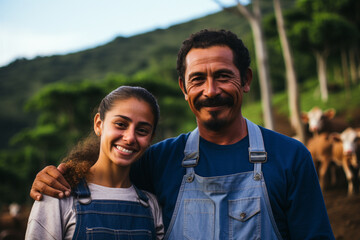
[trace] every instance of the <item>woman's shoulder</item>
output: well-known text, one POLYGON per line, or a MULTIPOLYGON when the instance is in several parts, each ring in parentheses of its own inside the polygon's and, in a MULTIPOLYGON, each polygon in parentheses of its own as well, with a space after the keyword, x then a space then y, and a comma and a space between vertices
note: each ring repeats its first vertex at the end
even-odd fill
POLYGON ((40 201, 35 201, 33 206, 38 205, 42 207, 58 207, 65 208, 73 205, 73 200, 74 198, 71 194, 69 197, 65 197, 61 199, 60 199, 46 195, 43 195, 43 199, 40 201))
POLYGON ((61 199, 56 198, 44 195, 43 199, 40 201, 35 201, 32 208, 28 221, 27 232, 26 231, 27 238, 36 239, 47 239, 47 235, 54 237, 55 235, 59 239, 64 236, 63 234, 67 227, 74 225, 75 221, 75 214, 73 210, 73 196, 61 199))
POLYGON ((53 197, 45 195, 44 196, 42 200, 43 201, 35 201, 32 208, 31 214, 34 214, 40 216, 44 216, 58 214, 65 217, 69 215, 70 215, 73 210, 73 203, 74 197, 72 196, 67 197, 60 199, 53 197))

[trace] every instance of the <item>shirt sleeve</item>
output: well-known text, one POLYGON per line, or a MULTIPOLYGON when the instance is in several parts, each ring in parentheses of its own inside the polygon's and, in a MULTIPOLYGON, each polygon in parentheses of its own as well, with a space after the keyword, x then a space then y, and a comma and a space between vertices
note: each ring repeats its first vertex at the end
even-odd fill
POLYGON ((288 197, 286 213, 290 236, 290 239, 335 239, 332 231, 323 197, 319 184, 318 179, 310 153, 306 150, 305 153, 299 153, 302 157, 293 165, 292 172, 288 186, 288 197))
POLYGON ((154 219, 155 228, 156 232, 156 239, 160 240, 163 239, 164 235, 164 227, 162 215, 162 210, 158 203, 158 202, 156 198, 153 194, 146 192, 148 197, 149 197, 149 203, 151 207, 152 212, 154 219))
POLYGON ((29 218, 25 238, 26 240, 49 239, 59 240, 66 239, 72 239, 73 234, 75 230, 75 225, 76 217, 72 208, 72 197, 63 199, 58 199, 48 196, 44 196, 43 201, 35 201, 32 208, 29 218))

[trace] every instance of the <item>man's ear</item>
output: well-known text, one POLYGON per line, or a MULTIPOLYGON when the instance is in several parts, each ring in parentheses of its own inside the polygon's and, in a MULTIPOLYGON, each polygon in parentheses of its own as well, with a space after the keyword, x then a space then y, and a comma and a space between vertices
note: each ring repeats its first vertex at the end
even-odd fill
POLYGON ((243 87, 243 91, 246 93, 250 91, 250 88, 253 77, 253 73, 251 68, 249 68, 246 70, 245 83, 243 87))
POLYGON ((101 136, 102 124, 102 120, 100 119, 100 115, 101 114, 97 113, 94 118, 94 131, 97 136, 101 136))
POLYGON ((178 81, 178 83, 184 95, 185 100, 187 101, 188 100, 188 96, 184 85, 184 81, 182 81, 182 80, 179 76, 178 81))

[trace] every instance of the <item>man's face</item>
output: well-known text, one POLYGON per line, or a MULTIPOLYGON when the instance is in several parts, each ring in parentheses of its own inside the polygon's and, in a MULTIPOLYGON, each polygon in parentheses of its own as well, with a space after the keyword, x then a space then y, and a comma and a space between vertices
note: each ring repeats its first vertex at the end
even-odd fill
POLYGON ((179 78, 179 84, 191 109, 195 115, 199 126, 204 126, 207 130, 218 131, 241 118, 241 108, 243 92, 249 92, 252 73, 249 68, 247 72, 244 86, 241 86, 241 79, 239 71, 233 62, 233 54, 230 48, 226 46, 214 46, 205 49, 197 48, 191 49, 187 55, 185 61, 186 66, 185 75, 185 87, 179 78))

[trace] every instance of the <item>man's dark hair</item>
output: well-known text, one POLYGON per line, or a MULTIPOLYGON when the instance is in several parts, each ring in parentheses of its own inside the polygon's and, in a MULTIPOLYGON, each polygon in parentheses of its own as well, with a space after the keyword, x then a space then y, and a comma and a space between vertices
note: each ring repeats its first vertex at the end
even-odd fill
POLYGON ((247 70, 250 65, 250 58, 248 49, 245 46, 241 39, 238 38, 236 34, 226 30, 211 30, 205 29, 193 34, 187 39, 183 43, 178 53, 177 64, 177 71, 178 75, 185 86, 185 71, 186 67, 185 60, 187 53, 193 48, 201 48, 205 49, 214 46, 228 46, 232 50, 234 58, 233 60, 234 64, 238 69, 240 73, 241 79, 241 84, 244 85, 245 84, 246 74, 247 70))

